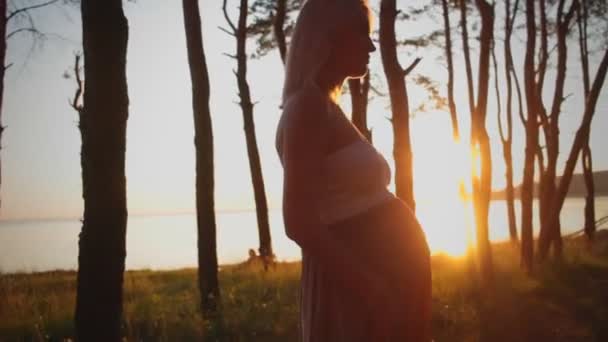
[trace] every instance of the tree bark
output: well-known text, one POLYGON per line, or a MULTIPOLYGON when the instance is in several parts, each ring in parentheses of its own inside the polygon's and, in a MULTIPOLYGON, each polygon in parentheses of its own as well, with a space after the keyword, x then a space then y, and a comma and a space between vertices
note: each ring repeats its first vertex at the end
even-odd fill
MULTIPOLYGON (((548 123, 548 119, 542 96, 543 92, 546 69, 548 62, 548 32, 546 10, 546 0, 539 0, 540 24, 540 41, 538 74, 538 78, 536 82, 536 92, 539 97, 537 101, 538 113, 543 129, 544 137, 547 145, 551 144, 551 129, 548 123)), ((543 150, 540 144, 540 136, 537 149, 537 154, 539 165, 539 200, 540 236, 545 233, 547 224, 546 219, 550 204, 547 202, 545 194, 551 193, 551 186, 548 182, 545 171, 543 150)), ((547 153, 547 160, 551 159, 548 151, 547 153)))
MULTIPOLYGON (((4 78, 6 67, 6 38, 7 20, 6 16, 7 10, 7 0, 0 0, 0 13, 2 14, 0 17, 0 64, 1 62, 0 69, 0 153, 2 148, 1 143, 2 139, 2 135, 4 128, 2 125, 3 96, 4 92, 4 78)), ((1 156, 0 159, 0 187, 2 183, 1 160, 1 156)), ((1 197, 0 199, 0 209, 1 207, 1 197)))
POLYGON ((581 58, 581 62, 583 81, 584 92, 585 98, 589 95, 590 89, 589 55, 588 45, 587 25, 588 15, 587 0, 580 0, 580 6, 576 8, 577 19, 577 23, 579 34, 579 49, 581 58))
POLYGON ((586 186, 587 192, 585 199, 585 216, 584 231, 589 242, 593 242, 594 240, 596 230, 595 217, 595 191, 594 186, 592 156, 589 144, 589 138, 587 137, 583 148, 582 161, 584 173, 584 178, 586 186))
POLYGON ((521 249, 521 259, 522 267, 530 274, 533 268, 533 257, 532 212, 534 177, 534 164, 538 139, 537 114, 537 105, 538 95, 536 91, 534 65, 534 56, 536 48, 536 32, 534 0, 526 0, 526 25, 527 39, 524 66, 524 79, 527 110, 527 118, 525 122, 526 142, 524 164, 523 177, 521 189, 522 224, 521 249))
POLYGON ((575 11, 576 1, 573 2, 567 14, 564 15, 564 11, 565 0, 560 0, 558 5, 557 24, 557 44, 558 58, 555 89, 550 113, 548 117, 546 116, 542 119, 545 134, 547 157, 547 164, 541 180, 541 195, 540 199, 543 210, 541 212, 541 226, 538 249, 539 251, 539 259, 542 261, 546 259, 550 246, 554 242, 554 249, 556 256, 560 257, 562 243, 561 239, 560 224, 549 225, 549 215, 555 215, 551 211, 551 202, 554 196, 556 188, 556 175, 557 161, 559 153, 559 117, 563 100, 564 87, 566 75, 567 61, 567 45, 566 41, 570 23, 575 11))
POLYGON ((273 29, 275 38, 278 46, 281 59, 284 65, 286 60, 286 55, 287 49, 284 29, 284 25, 286 14, 287 0, 277 0, 276 14, 273 19, 273 29))
POLYGON ((477 104, 475 108, 474 115, 471 119, 471 140, 474 148, 478 146, 480 153, 481 174, 478 180, 473 179, 474 188, 473 195, 477 232, 477 239, 481 276, 486 285, 492 284, 493 278, 491 247, 489 239, 489 227, 488 218, 492 178, 492 164, 489 138, 486 127, 487 103, 489 84, 490 60, 491 48, 493 41, 494 7, 484 0, 476 0, 476 4, 481 16, 482 23, 480 37, 479 71, 477 104))
POLYGON ((470 54, 467 18, 467 9, 466 0, 459 0, 461 17, 461 33, 463 44, 463 52, 465 60, 465 67, 467 80, 468 98, 469 103, 470 115, 473 116, 475 109, 475 95, 473 83, 473 78, 472 71, 470 54))
POLYGON ((594 115, 597 102, 601 89, 604 83, 608 66, 608 49, 606 49, 596 74, 594 82, 586 99, 585 108, 582 121, 576 135, 568 157, 563 175, 561 179, 553 200, 551 209, 553 214, 551 218, 551 223, 556 224, 559 220, 559 213, 563 206, 564 201, 568 191, 576 163, 580 152, 584 147, 589 135, 591 123, 594 115))
POLYGON ((516 0, 513 9, 513 13, 511 16, 511 0, 505 0, 505 33, 504 48, 505 70, 505 75, 507 95, 506 104, 506 121, 507 123, 506 132, 503 132, 502 119, 498 116, 499 133, 500 133, 503 149, 503 154, 506 170, 505 174, 506 182, 506 200, 510 239, 513 243, 518 241, 518 236, 515 209, 513 170, 512 144, 513 116, 512 100, 513 96, 512 74, 513 66, 512 61, 511 40, 513 29, 513 23, 517 15, 519 0, 516 0))
POLYGON ((449 15, 448 0, 442 0, 442 8, 444 24, 444 30, 446 42, 445 50, 448 70, 448 81, 447 85, 448 91, 448 101, 452 126, 452 134, 454 141, 460 141, 460 136, 457 113, 454 96, 454 76, 452 52, 451 29, 449 15))
MULTIPOLYGON (((540 28, 541 33, 540 37, 539 64, 538 70, 537 91, 538 94, 542 95, 548 60, 548 25, 546 13, 546 0, 539 0, 540 28)), ((540 99, 540 104, 542 104, 542 99, 540 99)))
POLYGON ((214 195, 214 159, 213 136, 210 107, 209 109, 210 87, 208 73, 202 38, 200 14, 198 0, 182 0, 189 67, 192 85, 192 100, 195 135, 196 163, 196 188, 198 265, 199 287, 203 317, 208 317, 216 313, 220 295, 218 280, 218 267, 216 241, 216 225, 214 195))
POLYGON ((411 209, 415 211, 415 204, 413 186, 413 167, 411 143, 409 124, 409 108, 408 97, 405 79, 406 73, 399 63, 397 56, 395 30, 395 21, 397 13, 396 0, 382 0, 380 6, 380 23, 379 28, 381 57, 384 71, 387 79, 391 104, 393 132, 394 136, 393 155, 395 162, 395 175, 396 195, 404 201, 411 209))
MULTIPOLYGON (((584 229, 588 242, 593 242, 596 228, 595 223, 595 194, 593 174, 592 157, 591 149, 588 138, 583 149, 582 166, 587 193, 585 199, 585 220, 584 229)), ((587 0, 582 0, 577 10, 577 23, 579 35, 579 46, 583 79, 584 95, 586 99, 589 94, 590 83, 589 68, 587 38, 587 21, 588 17, 587 4, 587 0)))
POLYGON ((268 215, 268 209, 262 172, 255 132, 255 127, 253 117, 253 105, 247 80, 247 57, 246 50, 247 28, 248 0, 240 0, 239 15, 237 26, 233 25, 228 16, 226 10, 226 0, 224 0, 223 5, 225 15, 230 25, 233 29, 237 44, 237 51, 236 55, 237 63, 237 69, 235 73, 239 90, 240 104, 242 109, 247 150, 256 207, 256 213, 258 222, 259 242, 260 240, 259 254, 267 267, 274 259, 274 254, 272 249, 268 215))
POLYGON ((352 117, 352 121, 355 127, 366 137, 369 142, 372 142, 372 134, 367 125, 367 116, 368 98, 370 82, 369 72, 362 78, 352 78, 348 80, 349 88, 351 97, 352 117))
POLYGON ((81 5, 85 67, 85 80, 84 104, 80 120, 82 143, 81 161, 83 182, 84 216, 82 230, 79 237, 79 248, 75 321, 77 339, 81 341, 121 341, 122 304, 122 289, 126 250, 125 243, 127 216, 125 165, 126 129, 129 102, 126 75, 126 61, 128 34, 128 24, 122 9, 122 0, 97 1, 91 0, 82 0, 81 5))

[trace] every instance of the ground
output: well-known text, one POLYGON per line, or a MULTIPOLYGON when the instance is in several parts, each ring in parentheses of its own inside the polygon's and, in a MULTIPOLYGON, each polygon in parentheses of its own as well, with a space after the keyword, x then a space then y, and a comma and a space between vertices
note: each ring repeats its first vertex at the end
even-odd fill
MULTIPOLYGON (((472 257, 456 258, 440 255, 433 256, 433 331, 435 341, 608 341, 608 233, 598 234, 599 241, 590 252, 582 237, 567 240, 564 260, 537 265, 532 277, 525 274, 519 269, 519 256, 517 247, 507 243, 493 245, 495 280, 492 288, 482 291, 472 257)), ((220 273, 223 319, 219 321, 204 321, 199 314, 196 269, 164 271, 139 270, 126 272, 124 287, 124 333, 128 341, 198 341, 205 335, 212 341, 297 341, 297 332, 299 263, 278 263, 265 272, 261 263, 250 261, 242 264, 221 266, 220 273)), ((61 341, 73 336, 72 312, 74 307, 76 274, 72 271, 55 271, 31 274, 0 274, 0 341, 61 341)))

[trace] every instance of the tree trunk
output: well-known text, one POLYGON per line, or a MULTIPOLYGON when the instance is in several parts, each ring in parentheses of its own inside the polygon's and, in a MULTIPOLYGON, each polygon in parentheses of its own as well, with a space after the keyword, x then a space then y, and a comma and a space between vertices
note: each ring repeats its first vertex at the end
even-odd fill
POLYGON ((481 16, 480 50, 479 61, 478 100, 473 117, 471 119, 471 125, 473 148, 479 146, 481 171, 480 177, 477 181, 473 180, 474 184, 473 199, 475 210, 477 233, 477 239, 481 276, 486 285, 492 284, 493 278, 491 247, 489 239, 489 225, 488 218, 492 178, 492 166, 490 145, 488 134, 486 129, 487 103, 489 85, 490 57, 493 41, 494 7, 484 0, 475 0, 481 16))
POLYGON ((195 135, 196 161, 196 188, 198 265, 199 287, 203 317, 208 317, 216 313, 220 295, 218 280, 218 267, 216 243, 216 223, 214 203, 214 157, 212 123, 209 105, 210 91, 209 79, 202 38, 200 14, 198 0, 182 0, 189 67, 192 85, 192 99, 195 135))
POLYGON ((556 188, 556 175, 557 161, 559 153, 559 117, 564 96, 563 95, 566 75, 567 57, 567 45, 566 41, 571 19, 572 19, 577 1, 573 2, 568 12, 565 16, 563 12, 565 0, 560 0, 558 5, 557 26, 557 42, 558 58, 555 90, 550 115, 543 118, 543 124, 545 133, 547 156, 547 164, 541 182, 541 204, 543 208, 541 222, 541 229, 539 239, 539 260, 545 260, 552 242, 555 242, 554 249, 557 256, 561 256, 561 236, 559 224, 549 225, 549 215, 554 215, 551 211, 551 202, 554 196, 556 188))
POLYGON ((506 167, 505 178, 506 176, 506 200, 508 217, 509 227, 510 241, 514 242, 518 242, 518 237, 517 224, 515 210, 515 196, 514 192, 513 169, 512 146, 510 141, 509 143, 503 146, 504 147, 503 156, 505 161, 506 167))
MULTIPOLYGON (((548 145, 552 143, 552 138, 551 129, 542 97, 546 72, 546 68, 548 63, 548 32, 546 10, 546 0, 539 0, 540 22, 540 42, 538 74, 538 79, 536 83, 536 92, 539 97, 537 101, 537 114, 540 118, 546 143, 547 153, 547 163, 550 169, 551 158, 548 145)), ((539 159, 539 189, 538 194, 540 225, 540 233, 539 242, 548 231, 546 219, 550 204, 550 197, 546 197, 551 193, 551 189, 550 179, 556 176, 551 177, 546 172, 544 165, 545 160, 539 137, 537 149, 537 156, 539 159)))
POLYGON ((448 69, 448 81, 447 85, 448 91, 448 99, 452 128, 452 133, 454 141, 459 141, 460 137, 456 106, 454 96, 454 75, 452 53, 451 28, 450 25, 448 5, 448 0, 442 0, 442 7, 444 23, 444 30, 446 41, 446 45, 445 49, 448 69))
POLYGON ((546 0, 539 0, 540 22, 540 29, 541 33, 540 38, 539 64, 538 68, 537 93, 541 96, 538 103, 542 105, 542 96, 545 78, 549 55, 548 54, 548 25, 546 13, 546 0))
POLYGON ((277 0, 276 14, 273 19, 273 29, 275 38, 278 46, 281 59, 284 65, 286 60, 286 55, 287 49, 284 29, 284 25, 286 14, 287 0, 277 0))
POLYGON ((512 142, 513 114, 512 101, 513 95, 511 71, 513 68, 512 61, 511 40, 513 29, 513 23, 516 17, 519 1, 520 0, 516 0, 513 10, 513 14, 511 16, 511 4, 510 0, 505 0, 505 37, 504 44, 505 72, 506 88, 507 92, 506 111, 507 130, 503 133, 502 119, 498 116, 499 131, 503 147, 503 154, 506 170, 505 176, 506 180, 506 200, 510 239, 513 242, 518 242, 518 237, 515 210, 513 171, 512 142))
POLYGON ((585 199, 585 218, 584 231, 589 242, 593 242, 596 230, 595 219, 595 195, 593 173, 591 150, 589 144, 589 139, 587 138, 584 144, 582 159, 584 174, 584 178, 586 186, 587 192, 585 199))
POLYGON ((367 114, 368 98, 370 77, 369 72, 362 78, 352 78, 348 80, 349 88, 351 97, 352 113, 352 121, 355 126, 367 139, 370 143, 372 140, 372 134, 367 125, 367 114))
POLYGON ((395 175, 396 195, 406 203, 411 209, 415 211, 415 204, 413 186, 413 168, 409 124, 409 108, 408 97, 405 79, 406 73, 399 63, 397 56, 395 30, 395 21, 397 13, 396 0, 381 0, 380 11, 380 23, 379 28, 380 46, 383 68, 387 79, 391 103, 393 132, 394 136, 393 155, 395 162, 395 175))
POLYGON ((590 89, 589 55, 588 45, 587 26, 588 15, 587 0, 581 0, 580 5, 576 8, 577 20, 577 24, 579 35, 579 52, 580 52, 584 92, 585 98, 589 95, 590 89))
POLYGON ((471 63, 470 55, 470 51, 468 39, 467 12, 466 0, 459 0, 461 17, 461 32, 463 44, 463 52, 465 60, 465 67, 467 80, 468 98, 469 103, 470 115, 473 116, 475 109, 475 94, 473 84, 473 79, 471 63))
POLYGON ((536 32, 534 0, 526 0, 526 24, 527 38, 524 67, 524 78, 527 109, 527 118, 525 121, 526 142, 524 163, 523 178, 521 188, 521 206, 522 218, 521 255, 521 264, 528 273, 532 273, 533 259, 533 248, 532 211, 534 178, 534 164, 538 139, 537 114, 537 97, 535 81, 534 62, 534 57, 536 46, 536 32))
POLYGON ((122 304, 122 290, 126 251, 125 242, 127 217, 125 165, 126 131, 129 104, 126 77, 126 61, 128 34, 128 24, 122 9, 122 0, 91 1, 82 0, 81 5, 85 67, 85 80, 84 105, 80 121, 82 144, 81 160, 83 184, 84 212, 83 226, 79 238, 78 274, 75 319, 77 339, 81 341, 121 341, 122 304))
POLYGON ((585 108, 581 124, 577 132, 567 160, 564 172, 554 197, 552 205, 552 212, 551 223, 556 224, 559 220, 559 213, 563 206, 564 201, 568 191, 579 153, 584 147, 589 136, 590 128, 599 95, 605 79, 608 66, 608 49, 606 49, 596 74, 594 82, 586 99, 585 108))
MULTIPOLYGON (((3 96, 4 92, 4 78, 6 67, 6 38, 7 20, 6 16, 7 10, 7 0, 0 0, 0 13, 2 14, 0 17, 0 37, 3 39, 0 39, 0 105, 0 153, 1 151, 1 147, 2 135, 4 128, 2 125, 3 96)), ((1 163, 0 164, 0 185, 2 184, 1 179, 2 181, 1 163)), ((0 208, 1 206, 1 197, 0 199, 0 208)))
MULTIPOLYGON (((274 260, 274 256, 271 244, 271 239, 268 215, 268 210, 263 177, 255 133, 255 127, 253 117, 253 103, 251 102, 250 89, 246 78, 247 72, 247 56, 246 52, 248 0, 240 0, 238 26, 234 27, 237 44, 237 66, 236 75, 243 116, 247 150, 256 206, 256 212, 258 223, 259 240, 260 242, 259 253, 266 266, 274 260)), ((226 0, 224 0, 224 7, 225 9, 226 0)))
MULTIPOLYGON (((587 192, 585 199, 585 219, 584 230, 589 242, 593 242, 596 228, 595 225, 595 197, 591 149, 587 138, 583 151, 582 166, 587 192)), ((588 16, 587 5, 587 1, 583 0, 577 10, 577 23, 579 35, 579 46, 583 79, 584 93, 585 99, 589 94, 590 83, 589 68, 587 38, 587 20, 588 16)))

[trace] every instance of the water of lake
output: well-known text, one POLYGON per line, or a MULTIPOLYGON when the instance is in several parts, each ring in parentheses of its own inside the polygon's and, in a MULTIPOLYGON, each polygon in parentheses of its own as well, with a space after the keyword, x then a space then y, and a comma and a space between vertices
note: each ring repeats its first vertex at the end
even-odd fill
MULTIPOLYGON (((0 272, 41 271, 56 269, 77 269, 78 236, 81 226, 78 219, 70 220, 26 221, 0 221, 0 272)), ((129 217, 127 232, 127 252, 126 269, 169 269, 196 266, 196 220, 194 215, 129 217)), ((426 232, 428 241, 434 253, 445 252, 455 255, 462 254, 466 247, 467 238, 471 238, 472 213, 467 204, 439 200, 433 203, 418 203, 417 214, 426 232)), ((255 212, 224 213, 217 215, 217 239, 219 264, 225 264, 246 260, 248 248, 256 248, 258 244, 255 212)), ((273 247, 279 260, 300 260, 300 248, 285 236, 280 210, 273 210, 269 212, 273 247)), ((584 222, 584 199, 571 198, 566 200, 561 216, 563 233, 575 231, 581 228, 584 222)), ((490 211, 491 240, 497 241, 509 238, 505 202, 493 200, 490 211)), ((608 197, 596 198, 596 214, 598 218, 608 215, 608 197)), ((519 212, 519 203, 515 208, 519 212)))

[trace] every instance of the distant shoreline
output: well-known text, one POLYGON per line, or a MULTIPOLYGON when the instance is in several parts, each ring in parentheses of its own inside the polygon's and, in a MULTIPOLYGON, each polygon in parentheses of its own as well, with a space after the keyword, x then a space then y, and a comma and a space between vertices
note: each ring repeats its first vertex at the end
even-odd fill
MULTIPOLYGON (((572 178, 568 193, 566 198, 585 198, 587 194, 586 186, 583 174, 574 174, 572 178)), ((608 196, 608 170, 595 171, 593 174, 595 193, 595 198, 608 196)), ((492 191, 491 200, 502 200, 506 199, 506 189, 496 191, 492 191)), ((520 199, 521 195, 521 184, 514 187, 515 199, 520 199)), ((538 182, 535 182, 534 187, 534 198, 538 199, 539 187, 538 182)), ((556 182, 560 181, 561 177, 557 177, 556 182)))
MULTIPOLYGON (((47 222, 52 221, 56 222, 75 221, 81 220, 81 217, 51 217, 47 218, 41 217, 43 218, 8 218, 6 219, 0 218, 0 227, 4 224, 26 224, 34 222, 47 222)), ((129 219, 130 218, 161 217, 176 216, 185 216, 196 215, 196 212, 182 212, 178 213, 169 213, 147 214, 128 214, 129 219)), ((231 210, 225 210, 221 209, 216 211, 216 215, 229 215, 234 214, 255 212, 255 209, 231 210)), ((490 201, 502 201, 506 200, 506 196, 504 190, 493 191, 490 201)), ((569 199, 585 199, 586 194, 576 194, 569 193, 566 198, 569 199)), ((608 192, 596 193, 595 196, 596 200, 599 199, 608 197, 608 192)), ((520 200, 520 195, 516 189, 515 200, 520 200)), ((276 211, 281 208, 269 208, 269 212, 276 211)), ((535 191, 534 199, 538 199, 538 195, 535 191)))

